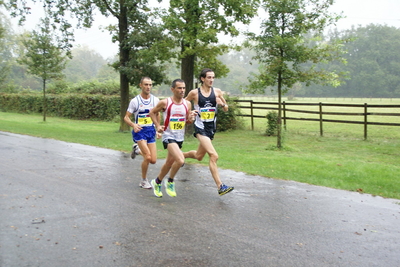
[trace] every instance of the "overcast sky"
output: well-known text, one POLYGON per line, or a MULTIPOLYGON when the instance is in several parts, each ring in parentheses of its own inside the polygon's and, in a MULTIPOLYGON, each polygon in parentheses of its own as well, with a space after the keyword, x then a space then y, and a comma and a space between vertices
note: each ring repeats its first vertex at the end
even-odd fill
MULTIPOLYGON (((336 0, 330 11, 337 13, 343 12, 343 14, 346 18, 341 19, 336 26, 341 30, 350 28, 353 24, 355 26, 360 25, 364 26, 371 23, 376 24, 384 24, 398 28, 400 28, 400 0, 336 0)), ((111 35, 106 31, 103 32, 98 28, 117 23, 114 18, 104 18, 100 16, 96 19, 92 28, 87 30, 77 30, 75 33, 76 44, 85 45, 101 54, 104 58, 108 58, 117 54, 118 50, 117 44, 111 42, 111 35)), ((36 7, 32 9, 32 13, 28 19, 25 27, 28 28, 37 24, 37 17, 40 16, 40 5, 36 5, 36 7)), ((258 24, 261 19, 255 20, 250 27, 250 31, 253 28, 258 28, 258 24)))

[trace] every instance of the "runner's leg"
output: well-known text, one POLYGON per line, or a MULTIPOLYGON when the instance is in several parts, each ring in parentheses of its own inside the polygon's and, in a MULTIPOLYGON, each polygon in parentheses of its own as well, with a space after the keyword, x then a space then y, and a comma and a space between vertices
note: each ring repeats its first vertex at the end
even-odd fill
MULTIPOLYGON (((180 162, 184 162, 184 159, 183 154, 180 149, 177 143, 169 143, 167 149, 168 151, 166 160, 161 169, 158 175, 159 180, 162 181, 163 179, 168 173, 171 169, 173 165, 174 167, 175 168, 174 164, 177 158, 179 163, 180 162)), ((176 174, 177 171, 174 169, 173 173, 176 174)))
POLYGON ((141 140, 137 142, 141 152, 142 157, 143 155, 143 160, 141 164, 141 169, 142 179, 148 178, 145 176, 147 175, 148 167, 151 157, 150 151, 148 147, 147 142, 146 140, 141 140))
POLYGON ((197 153, 198 153, 197 157, 199 157, 203 156, 203 158, 206 152, 209 156, 209 167, 210 171, 218 189, 219 189, 222 183, 220 179, 219 174, 218 168, 217 166, 218 154, 213 146, 211 139, 209 137, 198 134, 197 133, 197 137, 200 143, 199 149, 198 149, 197 153))
POLYGON ((168 145, 168 152, 174 160, 173 164, 171 166, 170 173, 169 177, 173 179, 174 178, 176 174, 184 163, 185 159, 183 154, 177 143, 171 143, 169 144, 168 145))

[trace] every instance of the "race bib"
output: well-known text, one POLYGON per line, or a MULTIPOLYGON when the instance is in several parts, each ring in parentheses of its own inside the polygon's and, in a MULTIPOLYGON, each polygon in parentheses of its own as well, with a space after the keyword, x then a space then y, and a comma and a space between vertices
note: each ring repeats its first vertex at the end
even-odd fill
POLYGON ((215 107, 205 107, 200 109, 201 119, 203 121, 213 121, 215 117, 215 113, 216 109, 215 107))
POLYGON ((138 124, 140 125, 144 125, 149 126, 153 124, 151 117, 148 115, 139 115, 138 118, 138 124))
POLYGON ((172 131, 183 130, 185 126, 185 119, 183 118, 170 118, 169 127, 172 131))

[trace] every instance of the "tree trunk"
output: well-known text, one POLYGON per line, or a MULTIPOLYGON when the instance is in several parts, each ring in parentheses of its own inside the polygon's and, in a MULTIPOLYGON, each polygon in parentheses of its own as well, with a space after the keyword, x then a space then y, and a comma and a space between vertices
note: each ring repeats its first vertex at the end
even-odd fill
POLYGON ((124 121, 124 117, 126 113, 127 108, 129 104, 129 80, 126 74, 122 70, 126 65, 129 60, 129 48, 125 47, 125 42, 127 37, 128 31, 127 13, 127 9, 125 5, 121 4, 120 14, 119 19, 119 47, 120 53, 119 57, 120 63, 120 127, 119 131, 121 132, 125 131, 129 131, 129 127, 124 121))
POLYGON ((47 106, 46 89, 46 79, 43 79, 43 121, 45 122, 46 120, 47 106))
MULTIPOLYGON (((194 69, 195 59, 195 55, 189 55, 181 59, 181 77, 185 82, 186 88, 185 92, 185 96, 193 89, 194 79, 194 69)), ((184 45, 182 45, 182 54, 184 51, 184 45)))
POLYGON ((282 132, 282 106, 281 102, 282 94, 282 82, 281 73, 279 73, 278 78, 278 116, 277 141, 277 147, 279 150, 282 146, 281 142, 282 138, 281 136, 282 132))
POLYGON ((197 46, 198 31, 197 28, 200 24, 199 20, 201 15, 199 0, 192 0, 190 1, 185 1, 184 8, 186 16, 185 21, 186 24, 184 29, 190 37, 187 37, 181 41, 181 55, 185 55, 181 60, 181 77, 185 82, 186 85, 185 96, 193 89, 194 81, 194 71, 196 58, 196 54, 191 53, 189 54, 184 53, 188 50, 191 51, 195 51, 197 46))

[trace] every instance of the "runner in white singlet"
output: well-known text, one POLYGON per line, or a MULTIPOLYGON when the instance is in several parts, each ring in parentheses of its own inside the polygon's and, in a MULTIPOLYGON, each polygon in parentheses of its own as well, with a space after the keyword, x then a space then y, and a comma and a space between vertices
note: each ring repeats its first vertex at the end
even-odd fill
POLYGON ((174 178, 180 168, 184 163, 185 158, 181 150, 184 139, 185 129, 185 123, 192 123, 196 114, 196 111, 191 111, 191 103, 184 99, 185 89, 185 82, 180 79, 175 79, 172 84, 171 89, 173 96, 169 98, 161 100, 156 107, 151 110, 150 115, 156 127, 157 131, 163 133, 162 137, 164 148, 168 150, 167 158, 159 173, 157 178, 152 180, 151 183, 156 197, 162 197, 162 181, 169 172, 169 180, 165 182, 167 194, 172 197, 176 197, 174 178), (158 114, 162 111, 164 112, 164 125, 161 125, 158 114))
POLYGON ((185 133, 185 126, 188 108, 185 100, 180 104, 174 104, 172 97, 167 99, 167 105, 166 109, 163 113, 164 123, 164 131, 162 137, 163 143, 168 142, 167 140, 170 139, 174 140, 177 142, 183 142, 185 133))
POLYGON ((158 98, 151 94, 152 80, 148 77, 143 77, 139 85, 141 89, 141 93, 132 99, 129 104, 124 120, 132 129, 132 136, 134 143, 131 158, 134 159, 139 153, 143 155, 143 160, 141 167, 142 180, 139 184, 140 187, 146 189, 151 189, 151 186, 147 179, 147 173, 149 164, 155 164, 157 159, 156 138, 156 132, 155 127, 149 113, 159 102, 158 98), (134 117, 133 122, 131 119, 132 115, 134 117))

